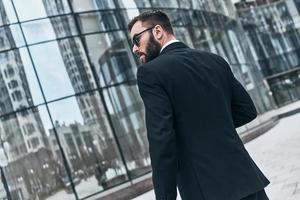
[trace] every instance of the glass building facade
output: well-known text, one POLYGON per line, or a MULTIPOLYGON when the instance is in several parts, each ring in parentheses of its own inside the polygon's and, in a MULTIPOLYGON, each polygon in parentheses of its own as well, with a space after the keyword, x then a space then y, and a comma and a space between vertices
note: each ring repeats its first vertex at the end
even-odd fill
POLYGON ((246 32, 246 36, 250 46, 256 62, 269 85, 277 105, 282 106, 298 100, 300 100, 300 13, 300 0, 256 0, 258 1, 246 2, 241 2, 236 5, 240 19, 246 32))
POLYGON ((0 5, 0 163, 1 169, 0 198, 6 199, 8 194, 15 200, 93 199, 94 195, 113 187, 125 183, 151 172, 144 118, 144 108, 136 86, 136 71, 139 64, 130 49, 130 38, 126 27, 131 18, 148 9, 157 8, 169 13, 177 38, 191 47, 219 54, 229 62, 235 75, 246 88, 255 102, 259 115, 252 123, 241 128, 240 132, 261 125, 272 117, 264 113, 274 108, 274 103, 268 87, 261 74, 250 49, 243 30, 230 0, 79 0, 1 0, 0 5))

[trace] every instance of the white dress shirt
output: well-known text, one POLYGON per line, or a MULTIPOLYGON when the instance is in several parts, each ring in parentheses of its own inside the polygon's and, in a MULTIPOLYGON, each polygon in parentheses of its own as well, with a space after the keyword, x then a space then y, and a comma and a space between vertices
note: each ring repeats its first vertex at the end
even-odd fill
POLYGON ((163 45, 160 51, 160 54, 162 52, 164 48, 171 44, 177 42, 181 42, 179 40, 175 39, 174 40, 170 40, 170 41, 163 45))

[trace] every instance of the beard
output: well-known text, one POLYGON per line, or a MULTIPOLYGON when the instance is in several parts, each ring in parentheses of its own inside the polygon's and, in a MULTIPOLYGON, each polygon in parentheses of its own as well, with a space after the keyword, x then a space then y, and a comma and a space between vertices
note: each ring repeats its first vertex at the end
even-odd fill
POLYGON ((146 53, 144 54, 145 58, 144 63, 148 62, 154 59, 160 54, 161 46, 155 39, 153 35, 154 34, 150 34, 149 41, 146 48, 146 53))

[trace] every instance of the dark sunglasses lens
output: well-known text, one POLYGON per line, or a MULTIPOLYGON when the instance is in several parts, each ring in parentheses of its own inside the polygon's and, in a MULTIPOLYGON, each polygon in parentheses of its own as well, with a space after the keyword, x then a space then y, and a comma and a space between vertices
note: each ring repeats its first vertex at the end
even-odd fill
POLYGON ((139 42, 138 38, 133 38, 132 43, 132 48, 135 44, 138 48, 139 46, 139 42))

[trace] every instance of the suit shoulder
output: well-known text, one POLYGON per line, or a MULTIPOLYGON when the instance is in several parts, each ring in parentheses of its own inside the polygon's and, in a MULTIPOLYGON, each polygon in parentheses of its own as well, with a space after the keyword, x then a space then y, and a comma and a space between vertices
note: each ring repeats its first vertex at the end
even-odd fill
POLYGON ((217 54, 210 52, 197 49, 191 49, 191 51, 197 53, 201 56, 208 57, 219 60, 222 60, 226 62, 224 58, 217 54))
POLYGON ((143 65, 139 67, 138 66, 137 73, 137 82, 140 83, 154 84, 156 81, 157 83, 157 76, 155 70, 154 68, 153 70, 153 67, 147 64, 145 64, 143 65))
POLYGON ((156 73, 161 73, 166 69, 175 65, 176 64, 175 57, 171 55, 164 55, 162 56, 158 56, 158 57, 154 59, 149 62, 148 62, 141 66, 142 70, 151 73, 151 72, 156 73))

